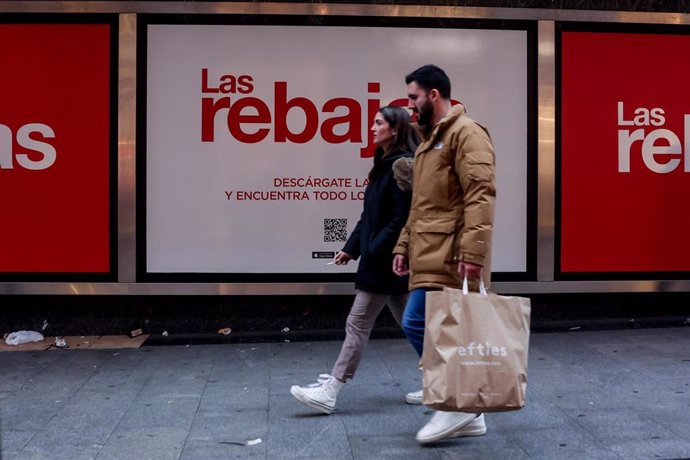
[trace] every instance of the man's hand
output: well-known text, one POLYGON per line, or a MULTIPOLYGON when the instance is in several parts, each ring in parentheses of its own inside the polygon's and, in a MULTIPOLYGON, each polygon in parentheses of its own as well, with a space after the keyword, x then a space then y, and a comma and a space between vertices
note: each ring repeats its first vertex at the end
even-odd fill
POLYGON ((401 276, 405 276, 409 274, 408 261, 408 257, 400 254, 396 254, 393 260, 393 271, 396 275, 401 276))
POLYGON ((352 256, 347 253, 343 251, 339 251, 336 255, 334 259, 334 263, 337 265, 347 265, 347 264, 351 259, 352 261, 352 256))
POLYGON ((483 270, 483 266, 475 264, 468 262, 460 262, 458 266, 458 272, 463 280, 466 276, 468 280, 478 280, 481 278, 483 270))

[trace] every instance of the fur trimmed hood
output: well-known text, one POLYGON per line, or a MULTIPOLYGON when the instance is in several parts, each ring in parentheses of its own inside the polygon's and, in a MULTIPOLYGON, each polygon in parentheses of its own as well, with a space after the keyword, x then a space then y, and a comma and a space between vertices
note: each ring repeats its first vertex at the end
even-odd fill
POLYGON ((393 163, 392 168, 394 178, 399 188, 404 191, 412 191, 414 157, 403 157, 398 159, 393 163))

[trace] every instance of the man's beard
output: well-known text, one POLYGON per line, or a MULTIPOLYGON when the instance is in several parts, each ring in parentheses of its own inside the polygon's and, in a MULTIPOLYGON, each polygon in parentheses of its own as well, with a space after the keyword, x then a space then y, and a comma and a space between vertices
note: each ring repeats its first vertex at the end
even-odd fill
POLYGON ((426 101, 425 103, 417 113, 417 121, 419 125, 424 126, 431 126, 433 114, 433 106, 430 101, 426 101))

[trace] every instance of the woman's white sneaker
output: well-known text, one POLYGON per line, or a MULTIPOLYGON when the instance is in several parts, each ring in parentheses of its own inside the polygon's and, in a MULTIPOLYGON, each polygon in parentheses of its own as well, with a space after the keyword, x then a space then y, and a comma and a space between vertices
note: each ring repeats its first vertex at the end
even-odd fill
POLYGON ((293 385, 289 391, 297 400, 306 405, 327 414, 331 414, 335 408, 337 396, 344 383, 331 376, 324 379, 321 375, 316 385, 314 384, 304 387, 293 385))

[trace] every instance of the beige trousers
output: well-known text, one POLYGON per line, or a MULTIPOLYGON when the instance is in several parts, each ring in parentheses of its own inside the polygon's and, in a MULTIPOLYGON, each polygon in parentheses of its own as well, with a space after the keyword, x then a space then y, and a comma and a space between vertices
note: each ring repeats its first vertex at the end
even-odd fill
POLYGON ((387 304, 397 323, 401 325, 403 312, 407 302, 408 294, 398 295, 375 294, 358 290, 354 302, 347 319, 346 326, 346 337, 337 360, 331 373, 336 379, 344 382, 353 377, 360 362, 365 347, 378 316, 387 304))

